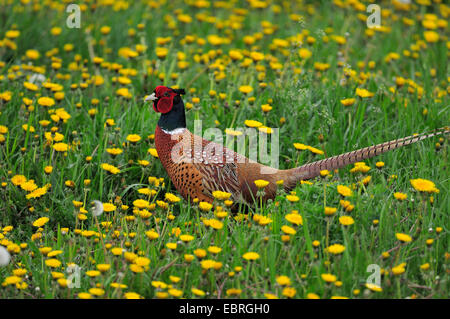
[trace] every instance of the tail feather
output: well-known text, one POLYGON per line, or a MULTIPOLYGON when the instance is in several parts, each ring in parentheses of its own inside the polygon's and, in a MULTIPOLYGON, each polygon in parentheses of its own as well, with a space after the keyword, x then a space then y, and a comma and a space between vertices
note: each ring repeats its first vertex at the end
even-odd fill
POLYGON ((345 153, 318 161, 307 164, 287 171, 292 176, 295 181, 311 179, 319 175, 321 170, 332 170, 340 168, 350 164, 365 160, 392 150, 418 142, 425 139, 444 134, 450 133, 450 127, 445 127, 436 130, 430 133, 424 133, 410 136, 398 139, 368 147, 345 153))

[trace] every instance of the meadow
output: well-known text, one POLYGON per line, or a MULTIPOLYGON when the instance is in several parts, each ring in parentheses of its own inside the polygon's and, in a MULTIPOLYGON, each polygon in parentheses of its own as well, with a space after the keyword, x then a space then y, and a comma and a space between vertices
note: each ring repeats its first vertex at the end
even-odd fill
POLYGON ((185 200, 176 192, 159 160, 154 143, 154 132, 159 116, 144 99, 158 84, 183 89, 188 127, 193 131, 194 120, 202 120, 202 128, 217 127, 230 136, 238 134, 235 128, 246 127, 271 135, 270 128, 279 128, 280 168, 290 168, 348 151, 449 125, 449 6, 438 0, 378 1, 381 25, 369 29, 367 6, 374 1, 343 0, 325 1, 286 1, 252 0, 217 1, 195 0, 178 1, 124 0, 77 1, 79 6, 67 12, 69 1, 0 0, 0 298, 435 298, 449 298, 449 187, 448 136, 435 137, 337 171, 324 172, 322 177, 301 183, 289 194, 280 189, 275 200, 231 210, 232 202, 219 193, 213 204, 185 200))

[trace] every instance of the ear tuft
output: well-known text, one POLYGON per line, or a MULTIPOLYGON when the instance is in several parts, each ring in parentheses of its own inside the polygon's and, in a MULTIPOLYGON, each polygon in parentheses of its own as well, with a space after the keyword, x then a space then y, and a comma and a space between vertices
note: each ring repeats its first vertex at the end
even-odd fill
POLYGON ((185 95, 186 93, 184 89, 175 89, 174 92, 180 95, 185 95))

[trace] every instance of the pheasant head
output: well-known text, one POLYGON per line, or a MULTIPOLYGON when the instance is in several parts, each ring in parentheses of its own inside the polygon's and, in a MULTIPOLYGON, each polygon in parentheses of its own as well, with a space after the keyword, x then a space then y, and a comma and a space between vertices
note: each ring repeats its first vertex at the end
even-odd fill
POLYGON ((165 130, 170 131, 179 128, 186 128, 185 112, 184 105, 181 95, 185 94, 185 89, 173 89, 169 87, 163 86, 157 86, 152 94, 147 97, 145 101, 153 101, 153 109, 157 112, 162 114, 158 123, 159 127, 165 130))

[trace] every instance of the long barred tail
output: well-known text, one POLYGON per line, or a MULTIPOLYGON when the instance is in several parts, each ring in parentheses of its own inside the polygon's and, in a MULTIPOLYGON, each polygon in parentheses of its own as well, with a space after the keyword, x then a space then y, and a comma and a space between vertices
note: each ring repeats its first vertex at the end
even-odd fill
POLYGON ((442 127, 444 128, 437 129, 433 132, 414 135, 402 138, 376 145, 335 156, 311 163, 289 170, 297 181, 300 180, 305 180, 313 178, 319 175, 321 170, 333 170, 373 157, 392 150, 418 142, 425 139, 444 134, 450 133, 450 127, 442 127))

